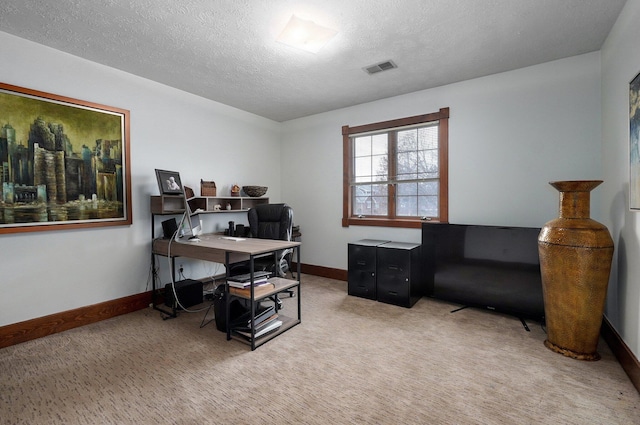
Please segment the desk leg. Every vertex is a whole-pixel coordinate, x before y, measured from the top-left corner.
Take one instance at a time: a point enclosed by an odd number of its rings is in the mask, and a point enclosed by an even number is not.
[[[174,307],[169,311],[163,308],[159,307],[157,300],[157,292],[160,288],[158,286],[159,277],[156,268],[156,263],[155,254],[152,253],[152,308],[166,315],[163,319],[164,320],[177,317],[177,309]],[[172,276],[175,269],[175,257],[170,257],[171,266]]]
[[[225,283],[225,324],[227,336],[227,340],[231,339],[230,314],[230,297],[231,299],[228,282],[230,275],[230,263],[229,259],[230,255],[227,250],[225,253],[225,270],[226,268],[225,274],[226,278]]]
[[[255,269],[254,256],[250,255],[249,263],[250,273],[250,309],[251,315],[250,319],[251,339],[251,348],[252,352],[256,348],[255,341],[255,300],[254,273]]]
[[[298,294],[298,320],[301,321],[301,272],[300,249],[300,245],[299,245],[294,249],[296,249],[296,253],[297,263],[296,261],[297,269],[297,276],[298,284],[297,288]]]
[[[156,267],[156,257],[154,253],[152,251],[151,255],[152,269],[152,306],[155,310],[156,305],[157,295],[157,285],[158,275]]]

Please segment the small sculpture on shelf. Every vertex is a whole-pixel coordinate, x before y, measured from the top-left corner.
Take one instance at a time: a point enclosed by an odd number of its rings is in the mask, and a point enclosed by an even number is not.
[[[231,196],[235,197],[239,197],[240,195],[240,188],[237,184],[233,184],[231,188]]]

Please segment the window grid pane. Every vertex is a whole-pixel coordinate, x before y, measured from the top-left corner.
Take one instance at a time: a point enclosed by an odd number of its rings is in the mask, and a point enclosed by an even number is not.
[[[421,217],[439,217],[439,200],[437,195],[433,195],[431,196],[418,196],[418,215]]]
[[[438,196],[399,196],[396,206],[396,215],[400,217],[438,217]]]
[[[354,140],[354,156],[356,157],[371,156],[371,137],[366,136],[364,137],[356,137]]]
[[[353,214],[357,216],[384,216],[388,215],[388,186],[385,184],[374,184],[370,185],[360,185],[354,186],[353,197]]]
[[[371,137],[371,155],[388,155],[388,135],[385,133],[382,134],[378,134]]]
[[[413,196],[398,196],[396,204],[396,215],[400,217],[408,217],[417,216],[417,197]]]

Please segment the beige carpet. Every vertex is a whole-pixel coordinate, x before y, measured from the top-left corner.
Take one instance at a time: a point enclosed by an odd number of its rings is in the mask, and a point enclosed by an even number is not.
[[[181,313],[177,319],[163,321],[157,311],[148,309],[0,350],[0,424],[560,424],[640,424],[640,396],[604,343],[600,343],[601,362],[580,362],[552,352],[543,346],[545,335],[539,324],[530,321],[531,332],[526,332],[517,319],[471,308],[450,314],[455,305],[424,298],[410,309],[347,296],[344,282],[303,275],[302,302],[302,323],[252,352],[241,341],[229,341],[212,324],[199,328],[204,313]],[[294,315],[296,298],[286,299],[284,312]]]

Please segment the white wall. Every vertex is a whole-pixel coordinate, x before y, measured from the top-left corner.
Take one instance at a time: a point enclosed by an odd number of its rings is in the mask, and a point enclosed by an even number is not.
[[[449,132],[449,221],[453,223],[506,225],[540,227],[558,214],[558,194],[547,182],[556,180],[601,179],[600,74],[600,54],[596,52],[522,69],[387,99],[286,122],[283,127],[283,163],[289,176],[282,181],[285,198],[293,207],[303,235],[302,260],[306,263],[340,269],[347,269],[347,243],[365,238],[420,242],[420,230],[355,226],[341,228],[342,206],[342,125],[352,126],[437,111],[440,107],[450,107]],[[597,189],[593,194],[592,214],[596,219],[600,215]]]
[[[640,253],[640,213],[629,211],[629,83],[640,71],[640,51],[637,46],[640,39],[640,0],[628,0],[602,49],[602,128],[603,134],[602,153],[605,184],[603,188],[603,209],[606,214],[604,223],[609,227],[616,247],[608,294],[606,315],[638,359],[640,355]]]
[[[1,296],[0,307],[0,326],[139,293],[149,289],[150,251],[151,228],[148,196],[158,194],[154,168],[179,171],[184,183],[199,190],[199,179],[216,181],[219,195],[228,194],[230,185],[260,184],[269,186],[268,196],[275,201],[280,201],[280,124],[272,121],[147,80],[94,63],[0,32],[1,82],[131,110],[131,158],[133,225],[91,229],[11,234],[0,235]],[[205,229],[224,228],[228,220],[246,223],[246,214],[221,214],[210,217]],[[187,277],[202,277],[216,272],[215,266],[201,262],[192,262],[185,265]],[[161,261],[161,273],[166,280],[167,261]],[[5,124],[0,110],[0,126]],[[160,232],[160,219],[156,226]]]

